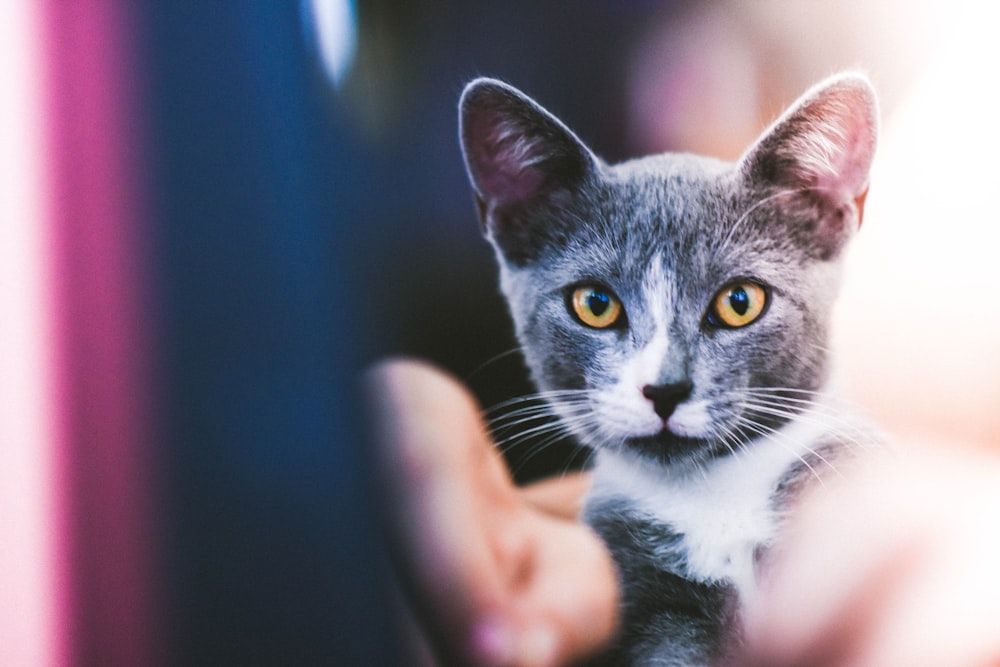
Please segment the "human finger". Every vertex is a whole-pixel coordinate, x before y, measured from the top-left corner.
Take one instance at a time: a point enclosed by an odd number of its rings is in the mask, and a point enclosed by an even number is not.
[[[842,665],[897,664],[937,666],[995,664],[1000,656],[1000,582],[994,563],[1000,558],[1000,543],[987,528],[1000,509],[1000,474],[995,463],[956,450],[950,460],[920,455],[873,467],[870,471],[813,498],[791,530],[786,548],[777,557],[755,609],[748,614],[749,665]]]
[[[500,608],[502,581],[487,534],[498,512],[509,512],[516,503],[513,487],[480,422],[475,402],[462,387],[435,369],[416,361],[394,360],[377,365],[366,375],[366,388],[386,507],[397,560],[418,614],[438,651],[454,662],[467,660],[468,647],[463,639],[472,635],[474,621],[485,609]]]
[[[474,400],[462,386],[438,370],[418,362],[399,360],[381,364],[368,374],[367,387],[390,507],[389,513],[399,555],[425,619],[427,631],[452,662],[539,667],[562,664],[591,652],[609,639],[617,616],[617,584],[610,555],[595,534],[575,517],[587,480],[585,475],[571,475],[522,490],[515,487],[503,461],[489,439]]]

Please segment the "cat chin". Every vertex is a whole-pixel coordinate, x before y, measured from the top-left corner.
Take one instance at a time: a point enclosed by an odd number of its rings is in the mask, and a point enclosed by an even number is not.
[[[666,429],[652,435],[627,437],[624,441],[622,449],[666,466],[697,465],[719,457],[728,455],[730,451],[723,445],[704,439],[681,436]]]

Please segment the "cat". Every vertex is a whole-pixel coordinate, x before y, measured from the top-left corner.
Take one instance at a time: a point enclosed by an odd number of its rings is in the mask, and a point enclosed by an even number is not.
[[[860,227],[877,137],[878,111],[874,89],[862,74],[845,73],[821,82],[792,105],[735,163],[685,154],[662,154],[610,165],[599,159],[570,129],[525,94],[500,81],[483,78],[468,83],[460,100],[460,141],[482,228],[498,259],[501,284],[532,379],[562,428],[594,451],[593,483],[582,516],[608,544],[616,562],[623,594],[621,630],[601,664],[708,665],[731,659],[741,642],[741,613],[753,600],[761,570],[802,490],[820,483],[877,436],[835,398],[827,339],[845,246]]]

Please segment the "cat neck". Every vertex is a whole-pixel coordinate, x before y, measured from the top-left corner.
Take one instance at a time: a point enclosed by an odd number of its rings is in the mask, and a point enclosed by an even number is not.
[[[612,503],[625,505],[627,510],[647,516],[669,527],[679,538],[671,548],[677,550],[676,561],[682,564],[679,574],[687,578],[708,583],[729,583],[735,587],[742,601],[752,599],[756,586],[756,562],[761,550],[772,543],[780,526],[781,512],[775,498],[782,483],[796,466],[809,465],[808,460],[837,427],[830,419],[832,398],[824,394],[819,400],[775,432],[751,441],[733,453],[693,468],[681,469],[660,465],[631,453],[601,450],[597,452],[594,483],[587,500],[588,505]],[[815,470],[816,477],[821,484],[823,471]]]

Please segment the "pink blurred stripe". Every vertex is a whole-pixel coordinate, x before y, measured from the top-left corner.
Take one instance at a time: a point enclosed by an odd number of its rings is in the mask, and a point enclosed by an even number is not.
[[[65,639],[61,624],[63,568],[59,566],[65,524],[61,521],[62,489],[56,478],[57,428],[52,419],[54,400],[50,357],[52,349],[52,260],[48,251],[50,231],[44,165],[44,72],[40,9],[34,0],[7,0],[0,9],[0,456],[0,665],[64,665]]]
[[[150,435],[149,367],[144,259],[142,169],[136,79],[141,72],[130,3],[112,0],[77,2],[43,0],[47,42],[50,179],[56,285],[57,397],[66,519],[68,526],[69,590],[63,591],[71,664],[148,665],[155,662],[156,600],[154,579],[155,481]]]

